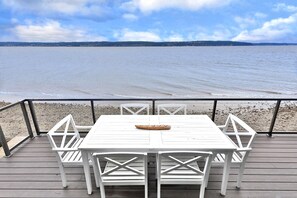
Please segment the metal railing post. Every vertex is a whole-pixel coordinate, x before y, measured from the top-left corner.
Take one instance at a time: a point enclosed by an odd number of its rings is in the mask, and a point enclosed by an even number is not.
[[[94,106],[94,101],[92,100],[90,100],[91,104],[91,109],[92,113],[93,123],[97,122],[96,121],[95,113]]]
[[[217,100],[214,100],[213,107],[212,116],[212,120],[214,123],[216,110],[217,104]]]
[[[3,150],[5,154],[5,156],[9,157],[10,155],[11,157],[11,153],[6,141],[6,138],[5,137],[2,129],[0,125],[0,140],[2,147]]]
[[[25,102],[23,101],[20,103],[23,115],[26,125],[28,133],[30,137],[31,138],[33,138],[34,137],[30,121],[28,115],[25,105]]]
[[[28,100],[28,102],[32,118],[33,123],[36,131],[37,135],[40,135],[40,130],[37,120],[35,111],[34,106],[31,100]]]
[[[280,99],[278,100],[277,101],[274,112],[270,126],[268,136],[271,137],[272,137],[273,130],[277,116],[279,109],[281,101]]]
[[[155,115],[155,100],[152,100],[152,115]]]

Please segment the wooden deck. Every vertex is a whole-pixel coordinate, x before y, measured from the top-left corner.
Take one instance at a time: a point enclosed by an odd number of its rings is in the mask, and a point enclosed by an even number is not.
[[[29,141],[23,145],[9,158],[0,158],[0,197],[50,197],[54,198],[63,197],[75,198],[94,197],[100,197],[99,190],[95,188],[94,192],[91,196],[87,195],[83,172],[82,168],[66,168],[69,185],[68,189],[63,189],[55,156],[51,149],[46,137],[42,136]],[[253,149],[247,162],[241,190],[236,190],[236,167],[232,168],[231,171],[226,198],[255,197],[297,197],[297,136],[292,135],[282,136],[275,135],[272,139],[262,135],[257,135]],[[162,186],[162,197],[173,198],[185,198],[198,197],[199,190],[198,186]],[[144,197],[143,187],[106,187],[107,197],[118,198],[128,197],[131,198],[139,198]],[[205,195],[209,198],[218,197],[222,197],[219,195],[222,173],[222,168],[212,168],[208,188]],[[149,197],[156,197],[156,182],[154,179],[154,165],[152,164],[149,169],[150,177]]]

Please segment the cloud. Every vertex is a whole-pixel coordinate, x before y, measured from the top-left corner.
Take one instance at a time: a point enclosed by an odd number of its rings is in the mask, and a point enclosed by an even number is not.
[[[266,18],[267,16],[268,15],[260,12],[257,12],[253,15],[257,18]]]
[[[163,40],[166,41],[173,42],[184,41],[184,39],[182,35],[178,34],[174,34],[172,35],[171,35]]]
[[[13,39],[13,41],[34,42],[60,42],[83,41],[102,41],[107,39],[105,38],[100,36],[96,36],[88,34],[87,32],[81,29],[68,27],[68,28],[62,26],[59,22],[55,21],[47,21],[46,23],[42,24],[17,25],[12,29],[11,30],[12,35],[10,39]]]
[[[42,14],[57,14],[72,15],[91,16],[89,15],[96,16],[105,16],[106,12],[103,8],[104,0],[36,0],[3,0],[3,4],[8,7],[15,11],[22,11],[35,13]]]
[[[297,6],[289,5],[288,5],[284,3],[279,3],[275,5],[274,8],[275,11],[280,11],[293,12],[297,12]]]
[[[197,30],[194,32],[189,33],[187,39],[191,41],[192,40],[211,40],[215,41],[222,40],[230,40],[231,36],[232,35],[230,30],[222,26],[217,26],[219,27],[214,27],[216,28],[212,31],[209,30],[201,27]]]
[[[193,11],[198,10],[204,8],[213,8],[223,6],[228,4],[233,0],[223,0],[225,1],[219,0],[130,0],[129,2],[125,2],[122,6],[124,8],[130,11],[134,11],[137,9],[144,13],[149,13],[153,11],[159,11],[163,9],[172,8],[186,10],[191,10]]]
[[[241,28],[245,28],[251,26],[251,25],[255,25],[256,23],[256,19],[252,17],[244,17],[236,16],[234,19],[236,23],[238,23]]]
[[[135,16],[137,15],[126,13],[128,14],[124,14],[122,17],[126,20],[130,21],[134,21],[138,20],[138,16]]]
[[[156,42],[161,41],[161,39],[158,34],[154,33],[155,32],[145,31],[132,31],[128,29],[124,29],[119,33],[115,33],[114,36],[118,41],[149,41]]]
[[[215,31],[211,34],[205,33],[199,33],[194,36],[195,39],[192,40],[210,40],[214,41],[225,40],[229,40],[228,35],[227,37],[225,33],[224,35],[224,32],[219,31]]]
[[[294,29],[297,25],[297,13],[285,18],[279,18],[271,20],[266,22],[259,28],[251,30],[245,30],[241,32],[235,37],[231,40],[238,41],[253,41],[251,42],[260,41],[265,41],[269,42],[273,41],[282,40],[289,35],[296,33],[296,28]]]
[[[257,25],[265,18],[267,17],[267,15],[263,13],[257,12],[252,15],[249,15],[244,17],[240,16],[236,16],[234,17],[234,21],[238,24],[241,29],[242,29]]]

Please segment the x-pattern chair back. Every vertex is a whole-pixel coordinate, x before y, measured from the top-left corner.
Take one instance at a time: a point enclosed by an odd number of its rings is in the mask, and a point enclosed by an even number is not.
[[[101,177],[108,176],[114,176],[118,174],[117,171],[121,170],[121,172],[126,171],[129,175],[140,176],[145,176],[145,164],[141,165],[137,168],[136,166],[135,168],[135,163],[142,161],[146,158],[144,154],[134,153],[97,153],[93,155],[93,156],[98,165],[99,171],[99,173]],[[108,164],[109,169],[104,169],[103,172],[99,165],[103,163],[105,160]],[[132,167],[133,162],[134,163],[134,167]]]
[[[78,141],[80,140],[80,136],[73,119],[72,115],[69,115],[64,118],[51,129],[48,134],[48,137],[50,141],[52,148],[57,149],[64,149],[73,148]],[[62,152],[58,152],[60,156],[64,153]]]
[[[128,165],[138,160],[140,158],[138,157],[133,157],[129,159],[124,161],[125,162],[120,162],[116,160],[112,159],[109,157],[104,157],[105,160],[111,164],[115,165],[115,167],[105,172],[101,173],[102,176],[106,176],[110,175],[116,171],[120,169],[125,169],[129,171],[133,172],[137,175],[142,176],[144,176],[144,172],[141,171],[131,167]]]
[[[177,164],[162,171],[161,170],[161,175],[170,174],[175,174],[174,171],[179,169],[184,168],[193,171],[193,174],[204,176],[204,172],[200,170],[199,166],[195,167],[191,166],[191,163],[196,162],[200,159],[201,159],[201,156],[196,156],[191,159],[184,161],[181,160],[176,157],[173,156],[169,154],[166,154],[162,156],[168,159]]]
[[[145,189],[145,198],[149,197],[148,196],[148,182],[147,159],[147,153],[134,153],[121,152],[117,153],[93,153],[94,168],[94,172],[96,176],[97,175],[100,188],[100,193],[102,198],[105,198],[105,192],[104,185],[144,185]],[[101,169],[102,165],[105,165],[104,169]]]
[[[121,115],[125,114],[124,113],[124,111],[126,111],[133,115],[137,115],[141,113],[142,112],[143,112],[148,115],[149,113],[149,104],[141,104],[135,103],[132,103],[128,104],[121,104],[120,107]]]
[[[161,196],[161,185],[164,184],[195,184],[200,185],[200,193],[199,197],[202,198],[204,197],[205,186],[206,186],[209,173],[210,166],[212,153],[211,152],[189,151],[175,151],[173,152],[170,151],[166,152],[159,152],[157,156],[157,180],[158,178],[157,187],[157,197],[160,198]]]
[[[166,168],[162,170],[161,169],[159,170],[160,176],[165,175],[188,175],[204,176],[206,172],[206,168],[209,166],[210,162],[210,157],[211,153],[207,152],[197,152],[193,151],[187,152],[182,151],[179,151],[175,152],[160,152],[158,156],[158,164],[160,164],[160,168],[164,166],[161,164],[166,164]]]
[[[157,108],[158,114],[159,116],[162,111],[163,111],[168,114],[170,115],[174,115],[180,112],[181,113],[185,115],[186,115],[187,111],[186,109],[187,109],[185,104],[160,104],[160,106],[159,104]]]
[[[239,148],[239,149],[250,148],[251,148],[251,145],[256,135],[256,133],[253,129],[240,119],[237,117],[231,114],[230,114],[227,119],[226,123],[224,126],[222,131],[227,135],[230,136],[235,136],[236,140],[236,143]],[[249,137],[248,142],[245,144],[243,143],[242,138],[244,137]],[[239,127],[245,130],[246,131],[239,131],[238,128]],[[233,131],[230,131],[230,125],[231,123],[231,129],[232,127]]]

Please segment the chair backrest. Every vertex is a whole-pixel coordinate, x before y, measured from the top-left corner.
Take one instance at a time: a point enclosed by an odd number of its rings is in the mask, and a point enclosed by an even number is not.
[[[93,159],[95,170],[95,174],[99,174],[99,176],[100,180],[104,182],[102,179],[105,177],[112,177],[116,178],[121,181],[125,182],[125,179],[130,179],[127,177],[131,176],[134,178],[138,176],[139,176],[143,177],[146,181],[147,177],[147,154],[145,153],[129,153],[124,152],[120,153],[94,153],[93,155]],[[109,167],[102,170],[101,167],[107,162]],[[138,166],[131,166],[132,163],[141,163],[143,164],[138,164]]]
[[[157,112],[159,116],[160,114],[160,113],[164,112],[165,114],[174,115],[178,113],[180,113],[186,115],[187,113],[187,106],[184,104],[159,104],[157,107]]]
[[[147,115],[149,115],[149,104],[133,103],[129,103],[127,104],[121,104],[120,107],[121,115],[124,115],[125,111],[126,112],[133,115],[137,115],[141,113],[143,113]]]
[[[53,149],[67,149],[72,148],[72,150],[80,139],[80,135],[78,129],[77,129],[74,121],[72,115],[68,115],[56,124],[47,134],[50,143]],[[60,158],[64,151],[63,151],[59,152],[58,151]]]
[[[233,141],[238,147],[240,149],[251,148],[252,143],[257,133],[249,126],[247,124],[237,117],[231,114],[230,113],[222,130],[226,135],[230,136],[235,136],[235,139]]]
[[[177,176],[180,180],[183,176],[189,179],[191,176],[195,177],[200,176],[203,178],[206,174],[208,170],[210,167],[211,160],[210,158],[212,154],[211,152],[186,151],[177,151],[173,152],[159,152],[158,158],[158,162],[159,168],[157,168],[159,173],[158,174],[162,179],[162,176]],[[160,169],[165,165],[166,169]]]

